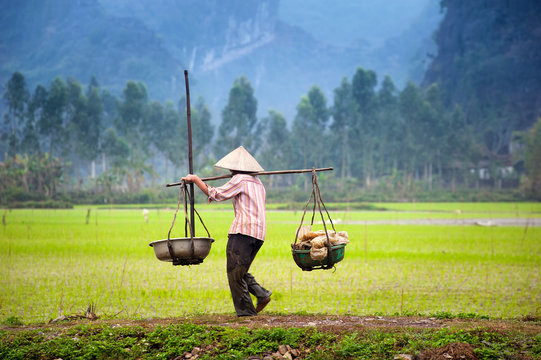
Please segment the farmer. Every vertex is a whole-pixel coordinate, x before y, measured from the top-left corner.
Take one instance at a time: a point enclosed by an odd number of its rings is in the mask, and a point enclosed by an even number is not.
[[[248,271],[251,264],[265,239],[266,231],[266,212],[265,208],[266,196],[266,191],[260,179],[251,173],[264,170],[260,165],[244,147],[240,146],[217,162],[214,166],[230,170],[234,176],[224,185],[216,188],[209,186],[194,174],[189,174],[181,179],[196,184],[208,197],[208,201],[221,201],[232,199],[235,215],[228,234],[228,241],[226,250],[227,258],[227,272],[230,289],[237,316],[255,316],[270,302],[271,291],[267,290],[257,283],[256,279]],[[253,304],[250,294],[251,292],[258,300],[255,308]]]

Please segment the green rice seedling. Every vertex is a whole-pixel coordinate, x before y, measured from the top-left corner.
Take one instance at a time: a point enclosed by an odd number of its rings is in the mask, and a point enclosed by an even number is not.
[[[475,314],[493,317],[517,317],[527,315],[539,315],[541,299],[541,228],[497,227],[367,224],[362,221],[368,217],[381,218],[405,215],[401,212],[331,212],[332,219],[354,219],[335,222],[335,229],[348,231],[350,240],[344,260],[333,270],[304,272],[292,260],[291,247],[303,211],[269,211],[267,239],[251,269],[263,286],[273,291],[273,300],[264,311],[278,313],[377,314]],[[201,313],[233,313],[225,269],[225,250],[232,211],[202,207],[200,212],[215,242],[209,255],[202,264],[195,266],[174,266],[157,260],[148,244],[152,241],[167,238],[175,210],[172,206],[168,209],[150,209],[147,223],[140,209],[92,208],[87,222],[87,207],[64,210],[11,210],[6,213],[6,223],[0,239],[0,318],[16,317],[25,323],[53,319],[63,315],[83,313],[91,302],[95,304],[100,317],[142,318],[155,317],[162,318]],[[184,223],[180,211],[171,237],[184,237]],[[204,229],[196,222],[196,234],[203,237]],[[433,213],[453,217],[455,213]],[[527,205],[517,204],[526,213]],[[322,229],[322,224],[315,224],[314,229]]]

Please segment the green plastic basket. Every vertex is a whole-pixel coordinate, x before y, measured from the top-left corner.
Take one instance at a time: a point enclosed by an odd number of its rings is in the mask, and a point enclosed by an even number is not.
[[[321,261],[311,259],[310,254],[310,250],[302,250],[292,249],[293,258],[298,266],[304,271],[310,271],[316,269],[329,269],[328,264],[329,264],[328,259],[329,255]],[[342,245],[331,246],[331,255],[332,263],[335,264],[343,260],[345,253],[345,248],[346,244],[340,244]]]

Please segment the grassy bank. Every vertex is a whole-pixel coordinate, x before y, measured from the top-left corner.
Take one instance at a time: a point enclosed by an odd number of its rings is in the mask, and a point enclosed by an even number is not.
[[[277,359],[280,350],[287,352],[300,359],[392,359],[399,354],[415,355],[419,359],[444,359],[444,352],[451,353],[454,359],[537,359],[541,357],[541,335],[531,331],[478,327],[473,323],[466,328],[455,327],[435,329],[411,328],[389,328],[319,329],[315,327],[279,327],[251,328],[244,326],[235,326],[236,319],[230,319],[230,326],[204,325],[193,323],[188,320],[184,322],[151,326],[144,322],[138,324],[112,323],[68,325],[45,325],[31,329],[3,328],[0,332],[0,359],[73,359],[77,358],[94,359],[164,359],[187,358],[191,355],[199,359]]]

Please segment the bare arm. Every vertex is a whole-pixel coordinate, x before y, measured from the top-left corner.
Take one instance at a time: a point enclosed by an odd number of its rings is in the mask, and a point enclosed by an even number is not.
[[[182,178],[181,180],[182,180],[196,184],[204,194],[208,196],[209,195],[208,188],[207,184],[200,179],[198,175],[192,174],[188,174],[188,175]]]

